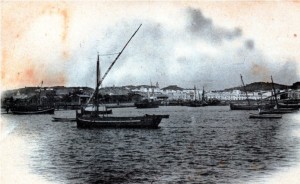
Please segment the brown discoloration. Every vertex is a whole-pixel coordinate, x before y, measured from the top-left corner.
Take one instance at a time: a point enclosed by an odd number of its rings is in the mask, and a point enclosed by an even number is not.
[[[51,2],[7,2],[3,4],[1,19],[2,30],[1,35],[3,48],[2,46],[1,78],[2,84],[6,89],[9,88],[21,87],[33,85],[34,86],[38,84],[41,80],[48,81],[49,84],[60,85],[65,85],[67,81],[64,71],[48,71],[49,66],[62,61],[52,61],[53,63],[46,64],[42,63],[34,54],[40,52],[37,50],[26,50],[24,47],[30,48],[31,40],[36,38],[29,37],[28,34],[32,29],[34,25],[39,18],[57,16],[61,17],[61,24],[57,24],[61,27],[62,32],[60,36],[61,40],[62,48],[61,52],[63,57],[60,58],[64,61],[68,59],[70,55],[68,48],[68,38],[71,6],[65,3]]]
[[[251,67],[251,73],[256,76],[260,76],[263,78],[260,80],[267,81],[269,80],[269,70],[266,66],[257,64],[255,63],[253,63]]]
[[[63,30],[62,37],[62,41],[65,42],[68,34],[69,18],[69,14],[67,9],[63,9],[65,10],[61,10],[60,12],[63,18]]]
[[[68,51],[66,50],[64,50],[63,53],[63,59],[66,60],[70,57],[70,55]]]
[[[7,53],[7,52],[4,48],[2,51],[2,60],[1,65],[2,63],[1,68],[2,68],[1,73],[1,80],[4,80],[5,78],[5,73],[6,75],[5,71],[6,73],[5,67],[6,69],[7,56],[8,58]]]

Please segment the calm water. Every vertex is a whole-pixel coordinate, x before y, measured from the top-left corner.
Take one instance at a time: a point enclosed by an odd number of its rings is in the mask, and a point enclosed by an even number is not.
[[[197,108],[181,107],[161,107],[157,109],[140,110],[133,108],[113,109],[114,115],[140,115],[145,113],[152,114],[170,114],[170,118],[161,120],[160,129],[76,129],[76,122],[51,122],[52,115],[16,116],[2,113],[2,128],[1,142],[11,139],[13,141],[1,146],[8,150],[3,155],[21,154],[20,160],[26,160],[15,167],[25,168],[27,173],[37,176],[50,183],[162,183],[234,183],[257,182],[261,179],[285,168],[293,167],[300,159],[299,153],[300,137],[293,135],[293,131],[300,128],[299,116],[300,112],[293,114],[287,114],[280,120],[248,120],[249,111],[230,111],[228,107],[201,107]],[[75,117],[75,111],[57,111],[54,116],[65,117]],[[17,140],[21,140],[19,147],[13,144]],[[9,151],[8,147],[15,147],[15,151]]]

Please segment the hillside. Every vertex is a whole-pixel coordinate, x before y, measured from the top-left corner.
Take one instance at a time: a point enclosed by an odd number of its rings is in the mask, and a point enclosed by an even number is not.
[[[245,85],[246,90],[249,91],[255,91],[266,90],[270,90],[274,89],[272,87],[272,83],[266,82],[256,82],[249,84]],[[276,89],[281,89],[279,90],[291,88],[291,86],[285,85],[274,83],[275,90]],[[235,87],[226,89],[223,91],[240,90],[244,91],[244,90],[243,86],[238,86],[240,87]]]

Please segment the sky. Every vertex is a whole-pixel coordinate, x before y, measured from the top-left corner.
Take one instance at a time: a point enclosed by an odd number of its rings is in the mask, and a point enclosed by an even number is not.
[[[270,82],[272,74],[274,82],[289,85],[300,80],[300,2],[268,1],[244,2],[240,1],[222,2],[210,2],[206,1],[198,2],[181,1],[174,2],[132,1],[122,2],[90,1],[44,1],[1,1],[1,90],[13,89],[28,86],[39,86],[43,80],[43,86],[95,86],[97,53],[100,53],[100,63],[101,71],[103,75],[116,56],[141,23],[140,29],[119,58],[103,82],[103,86],[116,86],[149,84],[158,82],[160,87],[175,85],[186,88],[194,87],[215,90],[233,87],[241,85],[240,76],[241,73],[246,84],[259,81]]]

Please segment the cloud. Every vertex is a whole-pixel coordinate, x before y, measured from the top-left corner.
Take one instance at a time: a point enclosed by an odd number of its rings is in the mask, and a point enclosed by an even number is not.
[[[255,46],[254,45],[254,41],[252,40],[246,40],[245,43],[245,47],[250,50],[253,50]]]
[[[231,40],[236,38],[242,36],[242,30],[239,28],[234,28],[233,30],[229,30],[221,27],[216,26],[211,19],[207,18],[202,14],[201,10],[192,8],[188,8],[187,10],[188,20],[186,28],[188,32],[192,34],[210,42],[216,43],[220,43],[224,40]]]

